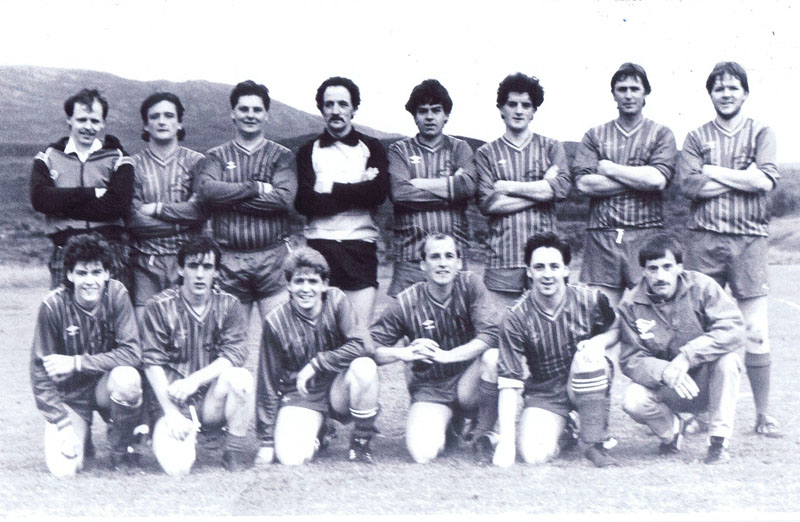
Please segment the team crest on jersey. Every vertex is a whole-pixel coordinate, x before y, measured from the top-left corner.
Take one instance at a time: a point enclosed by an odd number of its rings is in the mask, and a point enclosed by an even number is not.
[[[51,169],[49,173],[50,177],[55,181],[59,177],[60,173],[56,170],[55,169]]]
[[[415,165],[420,164],[422,159],[421,157],[416,155],[411,155],[413,156],[409,156],[408,160],[409,158],[410,163]]]
[[[501,159],[497,161],[497,164],[503,166],[507,163],[507,160],[505,159]]]
[[[78,334],[80,330],[79,326],[75,325],[71,325],[66,328],[66,332],[68,336],[72,337],[78,335]]]
[[[650,330],[655,326],[656,322],[655,320],[649,320],[640,318],[636,320],[636,327],[639,332],[640,338],[644,340],[655,338],[654,334]]]
[[[231,161],[228,161],[226,165],[226,169],[231,171],[236,169],[236,165],[235,162]]]
[[[426,319],[422,324],[423,329],[428,330],[433,330],[435,327],[435,322],[430,319]]]

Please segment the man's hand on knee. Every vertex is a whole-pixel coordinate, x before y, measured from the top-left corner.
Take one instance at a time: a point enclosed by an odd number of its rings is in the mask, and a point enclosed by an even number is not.
[[[190,377],[179,379],[170,384],[167,390],[170,399],[179,404],[182,404],[197,391],[199,387],[197,383]]]

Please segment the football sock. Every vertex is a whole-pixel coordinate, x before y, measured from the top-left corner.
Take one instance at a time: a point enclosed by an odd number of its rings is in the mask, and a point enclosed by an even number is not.
[[[238,452],[239,453],[248,451],[249,446],[246,436],[240,436],[231,434],[229,431],[226,431],[225,436],[225,450],[228,451]]]
[[[497,383],[480,379],[479,388],[478,418],[477,435],[492,431],[496,423],[498,415],[498,398],[499,392],[497,387]]]
[[[128,446],[133,445],[133,431],[139,425],[140,421],[142,407],[142,401],[140,400],[138,405],[131,406],[117,401],[112,397],[110,403],[109,422],[107,426],[107,439],[112,453],[119,454],[126,454]]]
[[[361,410],[350,408],[350,413],[354,420],[354,428],[352,434],[353,438],[358,438],[370,440],[374,432],[374,425],[380,409],[376,407],[371,409]]]
[[[767,414],[769,405],[770,377],[770,372],[771,358],[770,353],[762,353],[758,354],[746,353],[745,358],[746,371],[749,379],[754,399],[756,414]]]

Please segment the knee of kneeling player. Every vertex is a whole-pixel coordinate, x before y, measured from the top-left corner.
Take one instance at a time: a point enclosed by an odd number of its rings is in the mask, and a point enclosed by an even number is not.
[[[223,371],[219,378],[227,391],[237,397],[242,399],[247,398],[253,395],[255,387],[253,378],[251,374],[247,369],[239,367],[234,368],[232,367]]]
[[[520,454],[524,462],[528,464],[543,464],[554,458],[558,452],[558,446],[557,441],[548,441],[536,438],[520,441]]]
[[[497,380],[497,366],[499,355],[499,350],[496,348],[490,348],[483,352],[481,356],[482,370],[482,379],[494,382]]]
[[[643,408],[646,403],[649,399],[648,395],[648,391],[644,386],[631,382],[628,386],[624,394],[622,408],[628,414],[635,417]]]
[[[374,382],[377,378],[377,365],[373,359],[366,357],[359,357],[351,362],[348,372],[349,372],[351,378],[362,387],[366,386]]]
[[[117,402],[130,405],[134,405],[140,402],[142,395],[142,390],[141,377],[138,371],[134,368],[130,366],[118,366],[111,370],[108,382],[108,388],[113,400]]]
[[[314,450],[314,446],[313,441],[308,441],[302,438],[287,441],[285,440],[276,439],[275,444],[275,454],[277,459],[281,464],[289,466],[296,466],[304,464],[313,458]]]
[[[430,431],[416,430],[412,429],[407,432],[406,436],[407,448],[413,460],[417,463],[426,463],[436,458],[444,447],[445,441],[445,434],[431,433]]]

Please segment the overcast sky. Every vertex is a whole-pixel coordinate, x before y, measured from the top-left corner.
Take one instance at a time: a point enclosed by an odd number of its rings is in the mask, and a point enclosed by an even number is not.
[[[579,141],[585,130],[617,116],[608,81],[618,66],[628,60],[644,65],[654,90],[647,100],[646,116],[671,127],[680,147],[687,132],[713,117],[713,110],[703,84],[716,61],[738,60],[749,72],[751,93],[744,110],[749,115],[773,126],[779,138],[779,161],[800,161],[800,129],[792,123],[799,112],[795,87],[800,86],[797,61],[800,56],[800,8],[787,0],[686,0],[471,1],[425,0],[299,0],[275,2],[240,0],[0,0],[0,64],[22,64],[98,70],[137,80],[166,79],[176,81],[196,79],[233,83],[250,78],[267,85],[274,98],[307,112],[316,112],[313,98],[317,85],[331,74],[349,76],[360,86],[363,100],[355,121],[389,132],[412,134],[417,131],[403,107],[412,87],[427,77],[437,78],[449,89],[455,105],[446,132],[490,140],[504,132],[495,104],[497,83],[508,73],[520,71],[540,77],[546,97],[533,122],[534,131],[563,140]]]

